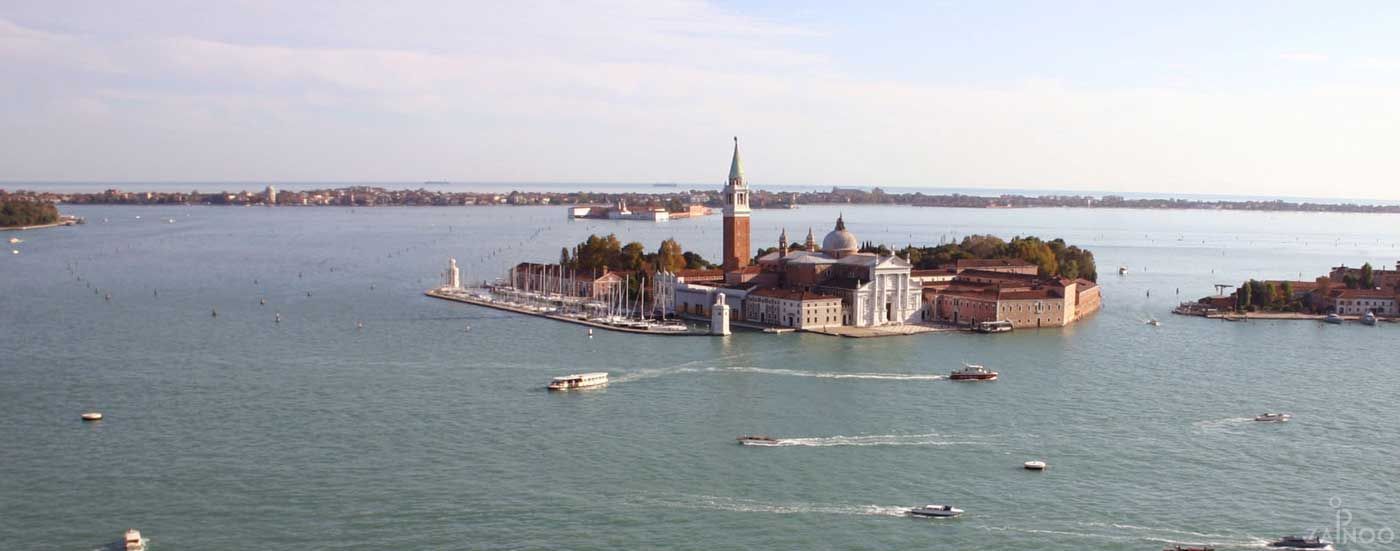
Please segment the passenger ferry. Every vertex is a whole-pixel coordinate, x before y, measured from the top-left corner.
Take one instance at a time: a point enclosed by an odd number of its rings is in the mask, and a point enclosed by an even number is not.
[[[568,390],[581,389],[602,386],[606,385],[608,381],[608,372],[593,372],[589,373],[575,374],[560,377],[554,377],[547,386],[548,390]]]
[[[964,368],[951,372],[949,379],[957,381],[961,380],[972,381],[987,381],[996,380],[998,376],[998,372],[990,370],[981,365],[965,364]]]

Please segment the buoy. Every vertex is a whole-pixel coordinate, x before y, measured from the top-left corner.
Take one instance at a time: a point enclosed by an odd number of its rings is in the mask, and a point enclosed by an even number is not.
[[[99,412],[86,412],[81,414],[81,419],[84,421],[98,421],[103,418],[103,414]]]
[[[1028,470],[1035,470],[1037,471],[1044,470],[1049,467],[1045,462],[1037,460],[1032,460],[1024,463],[1024,468]]]

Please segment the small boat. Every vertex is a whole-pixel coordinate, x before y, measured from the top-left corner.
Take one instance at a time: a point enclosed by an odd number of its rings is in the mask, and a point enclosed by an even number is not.
[[[951,380],[974,381],[987,381],[996,380],[998,376],[998,372],[990,370],[981,365],[969,364],[964,364],[964,368],[951,372],[949,377]]]
[[[573,374],[561,377],[554,377],[547,386],[547,389],[553,391],[581,389],[606,385],[608,381],[608,376],[607,372],[590,372],[592,373]]]
[[[1034,470],[1039,471],[1044,470],[1049,467],[1046,462],[1038,460],[1033,460],[1031,461],[1026,461],[1024,464],[1024,468],[1027,470]]]
[[[1146,325],[1155,326],[1160,326],[1160,321],[1154,318],[1149,318],[1145,323]]]
[[[1126,275],[1128,272],[1128,268],[1125,266],[1119,266],[1118,271],[1119,275]]]
[[[1362,317],[1361,322],[1364,324],[1370,326],[1375,326],[1377,322],[1377,318],[1373,312],[1369,311]]]
[[[23,242],[24,241],[16,237],[12,237],[7,241],[11,244],[18,244]]]
[[[81,419],[84,421],[99,421],[103,419],[103,414],[99,412],[86,412],[81,414]]]
[[[1264,413],[1255,417],[1254,420],[1260,422],[1288,422],[1291,418],[1291,414],[1285,413]]]
[[[929,504],[922,507],[915,507],[909,511],[910,516],[929,518],[953,518],[961,515],[964,511],[948,505]]]
[[[1005,320],[992,321],[978,322],[974,327],[974,331],[981,333],[994,333],[1009,332],[1014,329],[1012,322]]]
[[[1189,546],[1173,545],[1175,546],[1163,548],[1163,551],[1215,551],[1215,547],[1201,547]]]
[[[20,252],[18,249],[12,249],[12,253],[13,255],[17,255],[21,253]]]
[[[139,531],[135,529],[128,529],[124,535],[124,551],[144,551],[146,548],[146,543]]]
[[[779,444],[779,440],[768,436],[760,435],[746,435],[737,438],[737,440],[740,445],[751,446],[774,446]]]
[[[1333,324],[1343,324],[1343,318],[1335,313],[1330,313],[1322,320],[1326,323]]]
[[[1324,549],[1330,546],[1330,542],[1326,542],[1317,537],[1286,536],[1268,544],[1269,547],[1292,549]]]

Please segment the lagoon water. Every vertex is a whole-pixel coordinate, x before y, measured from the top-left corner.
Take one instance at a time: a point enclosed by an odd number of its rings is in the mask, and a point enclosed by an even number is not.
[[[663,223],[566,221],[561,208],[261,208],[92,206],[64,209],[88,218],[86,226],[19,233],[21,254],[0,257],[0,542],[22,549],[98,549],[134,526],[151,538],[151,549],[842,549],[1155,550],[1177,542],[1247,550],[1279,535],[1329,529],[1341,549],[1389,549],[1400,519],[1399,327],[1289,321],[1232,323],[1170,316],[1172,305],[1248,278],[1310,278],[1339,263],[1391,265],[1400,257],[1400,218],[1383,215],[1101,210],[974,210],[859,206],[755,212],[753,244],[768,247],[782,226],[799,242],[811,226],[820,240],[840,210],[857,238],[893,245],[928,244],[973,233],[1060,237],[1095,251],[1105,309],[1077,326],[992,336],[953,334],[877,339],[738,333],[728,338],[662,338],[598,331],[423,297],[453,255],[473,280],[498,276],[515,260],[549,261],[591,233],[614,233],[652,248],[668,236],[714,260],[719,255],[719,217]],[[549,395],[541,387],[552,375],[608,370],[615,382],[603,390]],[[937,378],[964,362],[983,363],[1003,373],[995,384],[956,384]],[[907,519],[908,506],[948,502],[969,511],[961,520]],[[792,439],[779,448],[740,447],[732,439],[752,432]],[[1252,414],[1291,411],[1290,424],[1254,424]],[[1019,468],[1029,458],[1051,463],[1043,474]],[[77,420],[88,409],[107,414],[96,424]]]

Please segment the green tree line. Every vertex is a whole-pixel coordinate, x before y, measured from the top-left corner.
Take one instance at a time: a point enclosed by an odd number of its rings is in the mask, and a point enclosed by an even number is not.
[[[1081,278],[1091,281],[1097,281],[1097,271],[1093,253],[1077,246],[1067,245],[1063,239],[1058,238],[1048,241],[1032,236],[1022,237],[1018,236],[1009,241],[990,235],[969,235],[959,242],[920,248],[909,246],[894,253],[907,260],[917,269],[930,269],[965,259],[1019,259],[1036,264],[1039,275],[1072,278]]]
[[[55,206],[51,203],[31,201],[5,201],[0,204],[0,227],[28,226],[54,223],[59,220],[59,215]]]

